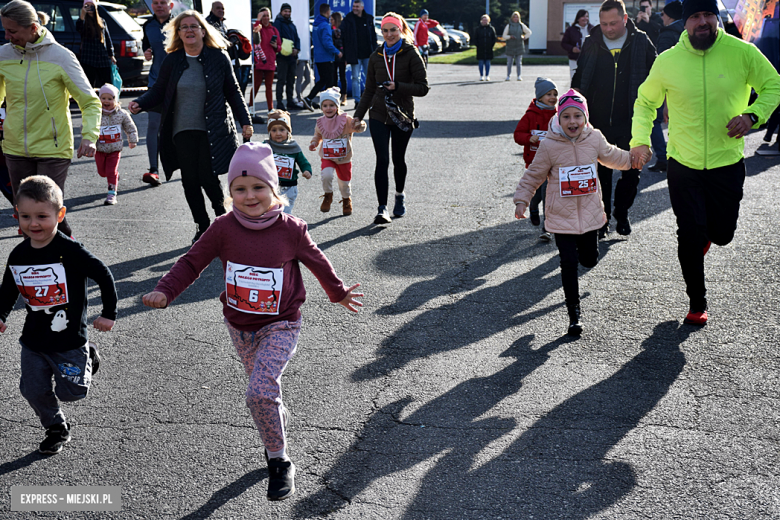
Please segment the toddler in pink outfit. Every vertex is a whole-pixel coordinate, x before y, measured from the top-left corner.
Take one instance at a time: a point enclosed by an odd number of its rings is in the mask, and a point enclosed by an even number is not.
[[[139,139],[137,129],[129,113],[120,107],[119,98],[119,91],[114,85],[106,84],[100,88],[99,93],[102,109],[102,116],[98,141],[96,145],[97,152],[95,156],[98,172],[100,176],[107,179],[108,185],[108,192],[104,205],[113,205],[117,203],[118,173],[118,166],[123,146],[122,129],[127,134],[130,149],[135,148]]]

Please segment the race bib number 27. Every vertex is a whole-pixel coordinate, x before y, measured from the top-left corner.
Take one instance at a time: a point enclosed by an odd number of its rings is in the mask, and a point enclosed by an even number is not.
[[[283,268],[268,268],[249,266],[228,261],[226,267],[226,298],[228,306],[240,312],[269,315],[278,315],[279,311],[283,281]]]
[[[48,264],[44,265],[25,266],[17,265],[9,266],[18,289],[26,304],[34,311],[68,303],[68,296],[65,270],[63,264]]]
[[[570,167],[563,167],[559,168],[560,193],[561,197],[567,197],[587,195],[592,193],[596,193],[598,189],[597,169],[595,164]]]

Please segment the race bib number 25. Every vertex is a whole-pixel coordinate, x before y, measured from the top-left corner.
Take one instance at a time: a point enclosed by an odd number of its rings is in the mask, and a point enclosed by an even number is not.
[[[561,197],[569,197],[586,195],[597,192],[598,188],[597,169],[595,164],[570,167],[563,167],[559,168],[560,193]]]
[[[226,267],[226,298],[228,306],[240,312],[269,315],[278,315],[282,293],[283,277],[283,268],[268,268],[249,266],[228,261]]]

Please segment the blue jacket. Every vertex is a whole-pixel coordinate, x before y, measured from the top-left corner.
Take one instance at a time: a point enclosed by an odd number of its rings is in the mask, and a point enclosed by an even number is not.
[[[291,19],[287,20],[280,13],[275,19],[273,25],[279,32],[280,38],[284,39],[293,40],[293,49],[301,50],[300,38],[299,38],[296,26]],[[284,56],[279,51],[277,54],[277,60],[293,60],[297,61],[297,55]],[[279,49],[281,49],[281,42],[279,42]]]
[[[153,62],[148,75],[148,88],[152,87],[156,81],[163,61],[166,55],[165,44],[165,36],[162,31],[164,25],[174,18],[172,15],[163,24],[153,15],[143,26],[142,50],[151,49],[153,54]]]
[[[332,34],[332,28],[327,18],[320,14],[315,19],[313,23],[313,31],[312,38],[314,51],[313,52],[314,63],[333,62],[340,52],[333,43]]]

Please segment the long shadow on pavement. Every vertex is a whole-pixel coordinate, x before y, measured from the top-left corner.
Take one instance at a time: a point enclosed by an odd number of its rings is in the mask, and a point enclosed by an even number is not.
[[[15,460],[4,463],[0,465],[0,476],[2,476],[12,472],[29,466],[48,457],[45,455],[41,454],[37,451],[33,451],[26,455]]]
[[[617,502],[634,488],[638,480],[630,462],[607,460],[607,454],[659,403],[682,372],[686,359],[679,347],[694,329],[672,321],[658,324],[642,345],[642,351],[608,378],[570,397],[531,425],[503,453],[473,470],[478,454],[490,443],[516,429],[515,418],[481,418],[503,399],[519,391],[524,378],[546,362],[551,352],[569,340],[565,337],[537,349],[530,348],[531,335],[519,339],[503,356],[515,357],[517,361],[490,376],[469,379],[402,419],[401,411],[413,401],[408,397],[381,408],[369,419],[355,443],[325,475],[326,487],[295,506],[298,519],[328,514],[347,506],[376,480],[427,461],[431,464],[404,518],[473,518],[500,517],[513,518],[586,519]]]
[[[570,519],[586,519],[616,503],[637,485],[637,477],[630,461],[612,460],[607,455],[665,396],[684,368],[686,361],[680,347],[695,328],[668,321],[657,325],[650,336],[642,342],[642,350],[610,377],[572,396],[535,422],[504,453],[477,469],[471,470],[473,459],[455,451],[447,454],[425,478],[419,487],[421,491],[407,511],[406,518],[419,517],[420,512],[434,513],[433,504],[460,504],[467,513],[460,518],[479,518],[484,514],[485,493],[502,498],[489,503],[491,515],[519,518]]]
[[[237,497],[256,484],[268,477],[267,468],[253,470],[242,477],[221,489],[214,492],[209,500],[197,510],[181,518],[181,520],[192,520],[209,518],[212,514],[229,501]]]
[[[514,362],[490,376],[468,379],[444,394],[427,403],[406,418],[401,419],[402,412],[414,400],[410,396],[391,403],[374,413],[358,436],[359,440],[342,456],[324,477],[327,488],[296,504],[295,513],[297,518],[308,518],[344,507],[378,478],[408,469],[446,450],[452,450],[456,457],[471,461],[476,454],[488,444],[516,427],[516,420],[508,418],[479,419],[502,400],[518,391],[522,385],[523,379],[547,361],[551,352],[572,339],[566,336],[536,349],[531,348],[532,334],[519,339],[499,357],[515,358]],[[468,433],[457,434],[455,430]]]

